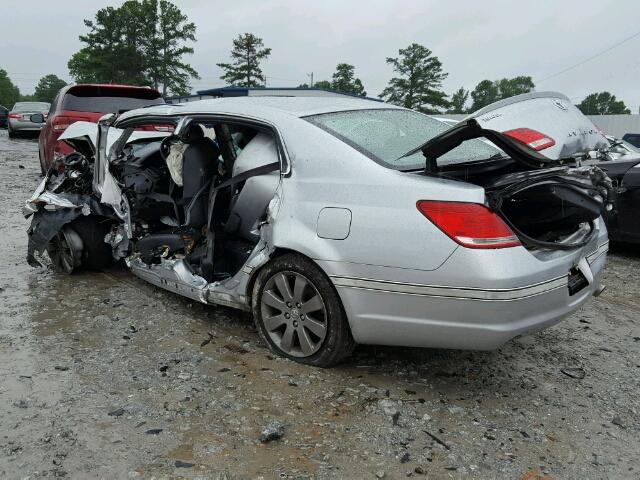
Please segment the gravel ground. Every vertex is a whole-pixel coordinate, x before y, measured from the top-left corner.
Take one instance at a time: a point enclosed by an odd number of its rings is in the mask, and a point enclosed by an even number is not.
[[[0,235],[3,247],[0,277],[0,478],[319,478],[510,478],[533,479],[636,478],[640,477],[640,365],[639,286],[640,248],[627,247],[611,254],[605,280],[607,290],[565,321],[541,333],[518,339],[493,352],[469,352],[360,346],[346,364],[327,370],[310,368],[272,356],[260,342],[248,316],[231,310],[200,305],[152,287],[122,270],[62,276],[29,267],[25,262],[27,221],[19,214],[23,203],[39,181],[36,141],[29,139],[12,141],[0,130]],[[260,435],[267,437],[281,437],[262,444]]]

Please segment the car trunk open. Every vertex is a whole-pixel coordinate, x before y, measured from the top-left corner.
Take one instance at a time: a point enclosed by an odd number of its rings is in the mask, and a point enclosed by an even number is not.
[[[463,181],[481,186],[485,189],[487,205],[505,220],[526,248],[538,248],[571,249],[586,245],[597,232],[596,221],[607,207],[611,189],[611,180],[596,166],[580,166],[573,156],[578,153],[563,146],[557,151],[563,151],[570,157],[554,159],[537,152],[504,133],[482,127],[476,119],[469,118],[418,147],[425,157],[425,174]],[[485,160],[439,165],[438,159],[465,141],[483,137],[505,152],[504,156]]]

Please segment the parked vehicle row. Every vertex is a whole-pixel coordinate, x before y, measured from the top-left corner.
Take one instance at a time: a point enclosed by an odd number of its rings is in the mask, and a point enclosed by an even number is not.
[[[601,215],[610,205],[612,182],[596,165],[581,165],[578,158],[607,145],[607,141],[564,95],[537,92],[494,104],[451,128],[425,115],[394,106],[356,99],[244,97],[155,106],[104,117],[99,123],[75,122],[59,138],[77,151],[56,160],[24,209],[31,218],[28,261],[38,265],[37,254],[46,249],[58,270],[68,273],[84,268],[99,268],[123,258],[133,273],[155,285],[207,304],[221,304],[251,311],[263,339],[276,353],[307,364],[329,367],[348,355],[356,343],[475,349],[493,349],[513,337],[554,324],[599,292],[609,239]],[[165,129],[139,130],[151,124]]]

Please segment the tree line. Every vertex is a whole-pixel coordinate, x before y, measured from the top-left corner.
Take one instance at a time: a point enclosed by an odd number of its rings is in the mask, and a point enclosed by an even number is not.
[[[188,95],[191,90],[190,79],[200,79],[197,71],[183,59],[194,52],[190,44],[196,41],[196,27],[178,7],[168,0],[128,0],[118,7],[106,7],[97,11],[94,20],[84,20],[88,33],[78,36],[84,46],[72,56],[68,63],[69,74],[78,83],[116,83],[153,86],[164,95]],[[495,80],[483,79],[471,91],[460,87],[449,96],[443,89],[442,83],[448,77],[439,58],[423,45],[415,43],[399,50],[397,57],[386,57],[386,63],[392,67],[394,75],[378,97],[388,102],[428,114],[449,113],[470,113],[499,100],[535,90],[535,84],[531,76],[520,76]],[[220,78],[232,86],[263,87],[267,81],[260,65],[271,55],[271,48],[266,47],[262,39],[251,33],[243,33],[233,40],[229,61],[215,64],[224,71]],[[0,104],[10,105],[19,100],[31,100],[50,101],[65,82],[51,73],[41,79],[33,95],[23,96],[11,82],[4,70],[0,70]],[[347,63],[338,63],[331,78],[300,84],[298,88],[315,88],[328,89],[360,96],[367,96],[362,80],[356,76],[355,66]],[[577,105],[585,114],[631,113],[623,102],[607,91],[590,94]]]

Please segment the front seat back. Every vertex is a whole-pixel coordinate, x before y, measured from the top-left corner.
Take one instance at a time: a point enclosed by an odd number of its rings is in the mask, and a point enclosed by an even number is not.
[[[183,183],[182,202],[185,214],[185,225],[198,229],[202,228],[207,223],[208,195],[215,173],[217,161],[220,151],[213,141],[205,136],[200,126],[194,125],[188,130],[184,140],[188,145],[183,154]]]

